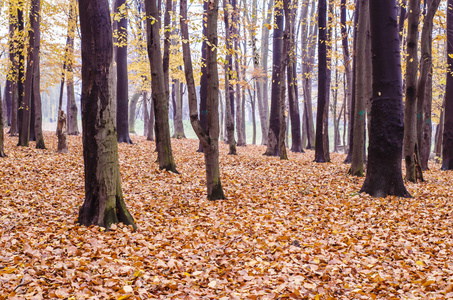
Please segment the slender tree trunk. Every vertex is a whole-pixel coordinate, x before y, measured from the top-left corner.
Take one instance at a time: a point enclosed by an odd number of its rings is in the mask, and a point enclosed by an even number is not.
[[[19,52],[19,66],[17,86],[18,88],[18,101],[19,105],[18,112],[19,137],[18,146],[28,146],[29,139],[30,119],[30,115],[31,105],[30,101],[31,87],[32,71],[28,73],[28,81],[24,74],[25,68],[24,64],[25,60],[24,55],[22,50],[25,46],[23,40],[19,38],[18,46]],[[17,16],[18,28],[19,32],[24,32],[23,7],[19,6],[17,9]],[[27,67],[28,69],[28,64],[32,66],[31,60],[31,53],[27,55],[29,55],[29,59],[27,59]],[[27,90],[28,88],[28,94],[26,90],[24,96],[24,85]],[[30,45],[34,45],[34,42],[28,42]],[[25,81],[30,83],[27,85],[23,84]],[[29,37],[30,41],[31,41],[31,37]]]
[[[352,160],[351,167],[349,171],[351,175],[360,177],[364,175],[365,145],[366,126],[367,110],[366,106],[371,96],[372,80],[370,71],[372,70],[371,57],[371,44],[370,35],[369,12],[369,0],[359,0],[359,11],[357,33],[357,41],[355,48],[356,58],[358,62],[355,66],[356,70],[355,91],[354,125],[353,130]]]
[[[202,30],[202,37],[203,39],[201,52],[202,56],[201,61],[202,61],[200,83],[200,95],[199,106],[200,122],[203,129],[207,131],[207,74],[206,65],[207,45],[206,41],[207,31],[206,18],[205,14],[208,9],[208,2],[203,0],[203,9],[204,15],[203,13]],[[199,147],[198,152],[203,152],[201,141]],[[226,123],[228,120],[226,117]]]
[[[117,25],[117,50],[116,54],[117,76],[116,92],[117,102],[116,120],[117,128],[117,137],[119,143],[127,143],[132,144],[132,140],[130,139],[129,132],[128,93],[128,78],[127,55],[127,47],[128,39],[127,35],[128,19],[128,14],[126,0],[115,0],[115,12],[118,16],[115,18]]]
[[[443,147],[442,154],[442,170],[453,170],[453,0],[448,0],[447,7],[447,71],[445,105],[444,116],[443,135],[443,139],[442,143]]]
[[[231,82],[233,78],[233,69],[232,46],[232,40],[229,34],[233,32],[232,31],[233,24],[230,24],[230,15],[229,17],[227,2],[225,1],[223,2],[225,29],[225,38],[226,48],[227,54],[225,59],[227,63],[225,65],[225,102],[226,122],[227,138],[229,146],[229,155],[236,155],[237,153],[235,136],[234,135],[234,87]]]
[[[443,102],[440,113],[439,123],[436,130],[435,145],[435,149],[434,151],[437,163],[442,163],[442,154],[443,136],[443,132],[445,113],[445,105],[446,99],[444,94],[444,97],[442,104]]]
[[[3,109],[3,105],[0,105],[0,157],[6,157],[6,155],[4,151],[4,118]],[[0,92],[0,104],[2,103],[1,94]],[[1,91],[1,87],[0,89]]]
[[[404,131],[404,125],[402,95],[401,61],[399,45],[397,18],[397,8],[395,0],[370,0],[370,24],[371,32],[373,71],[373,95],[371,101],[371,116],[369,150],[366,178],[360,192],[364,192],[376,197],[384,197],[388,195],[394,195],[404,197],[411,197],[404,185],[401,169],[402,153],[402,143]]]
[[[427,170],[430,151],[431,149],[431,130],[432,125],[431,118],[432,87],[432,76],[429,74],[432,73],[432,42],[433,20],[441,0],[430,0],[428,3],[428,7],[426,15],[424,17],[423,26],[421,36],[421,42],[420,75],[417,84],[417,142],[420,147],[420,163],[422,170]]]
[[[143,97],[142,102],[143,100],[143,106],[144,124],[144,131],[143,135],[147,138],[148,134],[150,128],[149,126],[150,114],[148,110],[148,103],[147,96],[147,92],[143,91],[145,92],[142,92]],[[151,131],[153,131],[152,129],[151,127]]]
[[[184,127],[182,117],[182,98],[180,82],[178,79],[174,80],[175,96],[175,107],[174,128],[174,137],[178,139],[180,139],[185,138]]]
[[[135,93],[134,93],[129,104],[129,121],[128,119],[129,125],[128,123],[129,132],[135,134],[135,122],[136,116],[137,104],[139,99],[142,94],[139,92]]]
[[[123,198],[119,168],[117,140],[112,105],[110,72],[113,65],[113,48],[112,31],[109,8],[107,0],[79,0],[80,21],[82,46],[82,92],[81,101],[82,105],[83,145],[83,150],[85,170],[85,200],[79,211],[78,223],[86,226],[93,224],[110,229],[111,224],[121,222],[127,225],[131,225],[136,228],[134,220],[127,209]]]
[[[168,100],[165,85],[162,56],[161,54],[159,28],[159,22],[152,22],[152,18],[157,21],[159,17],[156,0],[145,0],[147,18],[148,54],[150,59],[152,82],[152,95],[156,121],[155,127],[156,137],[156,144],[158,155],[159,168],[176,173],[176,166],[173,157],[171,145],[168,114]]]
[[[270,29],[264,24],[272,24],[272,8],[274,5],[274,0],[269,0],[267,10],[263,10],[263,17],[262,36],[261,40],[263,43],[261,49],[262,87],[262,105],[263,109],[262,114],[264,118],[264,124],[261,124],[263,133],[262,138],[262,145],[268,145],[269,127],[269,99],[268,101],[269,82],[267,74],[268,74],[268,65],[269,43],[269,35]]]
[[[8,75],[9,85],[7,81],[9,88],[9,95],[11,98],[11,122],[10,135],[15,137],[18,133],[18,112],[19,102],[18,95],[19,83],[20,83],[18,79],[20,74],[18,69],[23,68],[23,61],[20,60],[20,54],[21,50],[19,46],[21,42],[20,38],[17,33],[19,32],[18,12],[17,5],[12,1],[10,1],[9,6],[9,53],[9,71]],[[22,74],[21,81],[23,78],[23,71]]]
[[[66,74],[67,78],[66,82],[67,92],[67,135],[79,135],[78,126],[78,110],[75,98],[74,87],[74,73],[73,69],[74,61],[74,45],[75,33],[77,25],[77,2],[74,0],[70,0],[70,7],[68,25],[67,50],[66,69]]]
[[[283,30],[284,24],[283,9],[281,5],[275,5],[274,10],[275,22],[273,34],[273,61],[272,82],[271,105],[271,109],[269,129],[267,149],[264,155],[271,156],[279,156],[279,147],[280,125],[281,127],[280,116],[281,106],[280,101],[282,84],[283,78],[281,73],[282,69],[281,67],[282,63],[283,47]]]
[[[220,178],[218,141],[219,135],[219,126],[218,103],[219,88],[217,68],[217,48],[209,49],[206,59],[207,71],[207,81],[209,85],[207,102],[208,108],[207,119],[208,130],[204,130],[198,117],[197,106],[197,102],[190,47],[188,43],[182,43],[183,53],[184,67],[188,90],[190,117],[191,124],[194,130],[203,146],[205,157],[206,172],[207,196],[208,200],[216,200],[225,199]],[[218,7],[218,0],[210,0],[210,5],[206,7],[207,19],[207,40],[212,47],[217,47],[217,29]],[[188,26],[186,22],[187,18],[187,0],[180,0],[180,12],[181,20],[180,22],[182,39],[189,40]]]

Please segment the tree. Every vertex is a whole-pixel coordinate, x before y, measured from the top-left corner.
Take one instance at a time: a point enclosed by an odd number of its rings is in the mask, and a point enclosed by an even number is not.
[[[447,66],[446,93],[445,110],[443,132],[443,137],[442,164],[441,170],[453,170],[453,0],[448,0],[447,13]]]
[[[283,52],[283,29],[284,25],[283,6],[282,1],[278,1],[274,6],[274,16],[275,20],[273,36],[273,61],[272,80],[271,103],[271,108],[269,125],[267,151],[263,155],[272,156],[278,156],[280,128],[280,100],[283,77],[281,73],[282,56]]]
[[[17,79],[18,101],[19,106],[17,116],[18,120],[19,134],[19,139],[18,146],[28,146],[29,138],[30,116],[30,97],[24,97],[24,80],[25,82],[24,74],[25,68],[24,63],[25,61],[23,47],[24,49],[24,43],[23,38],[19,37],[17,42],[18,60],[18,75]],[[23,33],[24,31],[23,9],[22,3],[18,3],[20,4],[17,8],[17,30]]]
[[[128,111],[128,77],[127,54],[128,35],[127,31],[128,23],[128,13],[126,4],[126,0],[115,0],[115,19],[117,30],[117,49],[116,54],[117,76],[116,92],[117,102],[116,123],[117,121],[117,136],[118,142],[132,144],[129,134]]]
[[[225,59],[226,62],[225,67],[225,106],[226,124],[227,138],[229,146],[229,155],[237,155],[236,140],[235,141],[234,131],[235,127],[234,120],[234,106],[235,96],[234,87],[231,82],[233,79],[233,73],[232,38],[229,36],[234,32],[233,27],[232,20],[230,20],[230,15],[228,11],[228,6],[227,1],[224,0],[223,3],[224,12],[225,32],[225,39],[226,49],[227,53]],[[240,112],[236,111],[237,115]]]
[[[77,2],[74,0],[70,0],[69,16],[68,20],[68,24],[67,41],[65,54],[68,56],[65,60],[66,66],[66,74],[67,78],[66,82],[67,92],[67,131],[68,135],[79,135],[77,120],[78,120],[78,112],[77,105],[75,100],[74,85],[74,69],[73,67],[75,62],[74,53],[74,45],[75,33],[77,25]]]
[[[155,121],[156,144],[158,155],[159,168],[169,171],[177,173],[175,164],[172,152],[170,136],[168,112],[168,100],[165,86],[163,62],[160,45],[159,22],[159,12],[157,6],[156,0],[146,0],[145,3],[147,19],[147,34],[148,52],[151,68],[152,96],[154,107],[155,117]]]
[[[79,0],[82,56],[82,89],[81,102],[82,106],[83,148],[85,179],[85,200],[79,211],[78,223],[88,226],[92,224],[108,228],[114,223],[122,222],[126,225],[131,225],[136,228],[134,220],[127,209],[123,198],[119,168],[117,139],[114,118],[115,113],[112,107],[112,99],[109,86],[113,60],[113,47],[112,30],[108,0]]]
[[[416,109],[417,107],[417,82],[418,60],[418,27],[420,11],[420,0],[409,0],[408,15],[408,23],[406,67],[406,78],[405,82],[406,86],[406,95],[404,119],[404,144],[403,152],[406,168],[406,178],[408,181],[415,182],[419,179],[423,181],[422,171],[419,164],[420,162],[420,146],[417,141],[416,123],[417,113]]]
[[[180,0],[180,24],[183,41],[182,45],[183,51],[184,67],[188,90],[189,99],[190,119],[193,128],[203,146],[205,159],[206,171],[207,196],[209,200],[219,200],[225,198],[220,178],[218,141],[219,135],[219,126],[218,103],[219,88],[217,68],[217,29],[218,7],[218,0],[210,0],[209,4],[206,8],[207,18],[207,41],[212,48],[207,50],[206,63],[208,89],[207,108],[207,131],[203,128],[198,117],[195,84],[193,73],[193,69],[189,43],[187,8],[187,0]]]
[[[368,160],[366,178],[360,192],[364,192],[376,197],[383,197],[390,195],[406,197],[411,197],[404,185],[401,169],[402,151],[402,144],[404,129],[402,95],[402,81],[397,19],[397,8],[395,0],[370,0],[370,20],[372,51],[373,92],[371,102],[371,111],[370,136],[368,152]]]
[[[1,101],[0,102],[0,157],[6,157],[6,155],[4,151],[4,132],[3,128],[4,124],[3,113],[3,105],[1,105],[2,101]],[[0,93],[0,100],[1,100],[1,95]]]
[[[327,51],[327,9],[326,0],[319,0],[318,5],[318,24],[319,28],[318,45],[318,104],[316,122],[316,134],[315,157],[315,162],[323,163],[330,161],[329,154],[329,149],[325,149],[325,142],[324,144],[325,135],[328,134],[326,124],[328,105],[327,106],[328,100],[327,98],[329,86],[328,88]]]
[[[128,120],[129,124],[128,126],[130,134],[131,133],[136,133],[135,130],[135,121],[137,106],[138,101],[142,93],[138,92],[134,93],[129,104],[129,116]],[[143,100],[144,102],[146,101],[144,100]]]

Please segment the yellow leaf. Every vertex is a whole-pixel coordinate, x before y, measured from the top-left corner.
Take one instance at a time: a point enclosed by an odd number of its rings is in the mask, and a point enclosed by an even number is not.
[[[424,266],[424,263],[422,261],[418,260],[416,263],[417,265]]]

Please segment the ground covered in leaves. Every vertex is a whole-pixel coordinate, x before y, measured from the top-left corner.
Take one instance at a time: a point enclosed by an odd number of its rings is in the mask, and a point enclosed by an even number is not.
[[[435,163],[424,175],[427,182],[407,185],[413,199],[390,197],[377,199],[358,193],[363,180],[347,175],[347,165],[342,164],[345,155],[332,154],[333,163],[317,164],[312,162],[315,153],[296,154],[290,153],[288,162],[263,156],[264,146],[239,147],[239,156],[227,156],[227,145],[221,145],[221,178],[228,200],[212,202],[206,200],[203,154],[195,152],[199,143],[194,140],[173,140],[173,149],[179,175],[158,170],[154,143],[133,135],[134,145],[120,145],[120,162],[124,195],[128,206],[138,225],[137,232],[121,225],[115,226],[108,233],[97,227],[81,227],[74,223],[84,198],[83,163],[80,137],[69,137],[69,154],[56,154],[56,137],[49,132],[46,136],[47,151],[16,147],[17,138],[6,137],[5,147],[8,157],[0,160],[0,299],[292,299],[443,299],[453,297],[452,172],[441,172]]]

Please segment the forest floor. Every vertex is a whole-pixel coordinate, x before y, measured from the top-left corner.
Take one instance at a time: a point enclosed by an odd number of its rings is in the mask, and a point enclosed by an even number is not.
[[[239,156],[227,156],[227,145],[221,144],[221,177],[227,200],[212,202],[206,200],[204,161],[196,140],[171,140],[179,175],[158,170],[154,143],[133,135],[134,145],[119,145],[122,185],[127,205],[138,226],[136,232],[120,224],[108,232],[98,227],[85,227],[75,224],[79,208],[84,200],[84,187],[81,137],[68,137],[69,154],[56,154],[56,136],[52,133],[45,133],[47,150],[35,150],[33,142],[30,148],[16,147],[17,138],[6,137],[5,148],[8,157],[0,159],[0,299],[304,299],[444,299],[453,297],[453,172],[442,172],[436,163],[424,174],[426,182],[417,184],[405,183],[413,198],[408,199],[395,197],[375,198],[358,193],[364,179],[347,175],[348,166],[343,164],[344,155],[332,154],[332,163],[318,164],[313,162],[314,152],[299,154],[290,153],[287,161],[263,156],[264,146],[239,147]]]

